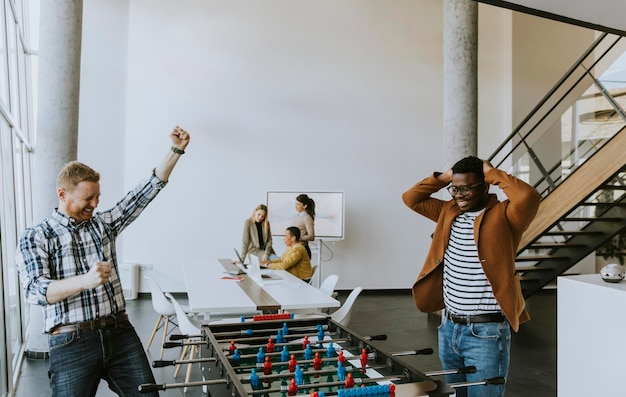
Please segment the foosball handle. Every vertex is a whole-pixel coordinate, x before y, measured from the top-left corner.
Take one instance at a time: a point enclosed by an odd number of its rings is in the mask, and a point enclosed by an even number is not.
[[[166,342],[163,344],[163,348],[167,348],[182,347],[182,343],[180,342]]]
[[[165,384],[142,384],[138,386],[138,391],[141,393],[148,393],[161,390],[166,390],[166,388]]]
[[[497,376],[499,377],[487,378],[489,379],[484,379],[485,385],[496,385],[505,384],[506,382],[505,378],[501,376]]]
[[[152,364],[153,368],[160,368],[162,367],[175,365],[175,361],[173,360],[154,360]]]
[[[187,339],[189,336],[187,335],[177,334],[173,334],[169,336],[169,340],[171,341]]]
[[[379,334],[381,335],[376,335],[362,338],[368,341],[375,340],[387,340],[387,335],[385,334]]]
[[[476,371],[476,367],[474,366],[465,366],[467,367],[462,367],[457,370],[459,374],[466,373],[464,374],[471,373],[475,373]]]
[[[433,349],[431,348],[426,348],[418,350],[415,351],[415,355],[429,355],[433,354]]]

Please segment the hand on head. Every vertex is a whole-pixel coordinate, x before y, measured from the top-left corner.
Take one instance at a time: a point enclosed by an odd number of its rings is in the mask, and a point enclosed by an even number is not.
[[[485,174],[489,171],[494,168],[488,160],[483,160],[483,173]]]
[[[436,178],[445,183],[450,183],[452,180],[452,176],[453,174],[452,169],[450,169],[440,175]]]

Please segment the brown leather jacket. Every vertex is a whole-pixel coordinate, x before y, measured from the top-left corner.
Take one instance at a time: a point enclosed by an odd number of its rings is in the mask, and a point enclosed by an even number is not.
[[[485,174],[485,182],[499,186],[509,199],[500,202],[493,193],[485,211],[475,219],[474,236],[483,270],[492,287],[496,299],[513,330],[517,332],[520,324],[531,318],[525,309],[525,301],[522,294],[519,278],[515,270],[515,256],[522,234],[528,227],[536,214],[540,201],[539,195],[535,189],[523,181],[498,169],[493,168]],[[424,264],[412,289],[414,301],[418,309],[425,312],[431,312],[444,308],[443,293],[443,258],[448,242],[453,221],[461,212],[454,200],[443,201],[429,196],[447,185],[432,175],[417,183],[402,195],[405,204],[414,211],[436,222],[436,226],[429,251]]]

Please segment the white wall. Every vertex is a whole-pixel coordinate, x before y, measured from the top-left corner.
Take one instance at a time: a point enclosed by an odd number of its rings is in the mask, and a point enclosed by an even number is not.
[[[102,208],[109,206],[159,162],[169,146],[167,135],[173,126],[179,124],[191,132],[192,142],[172,176],[170,184],[123,236],[119,261],[154,266],[150,273],[168,290],[184,290],[181,263],[190,261],[214,264],[218,257],[232,257],[232,247],[239,247],[243,222],[257,204],[264,202],[266,190],[343,190],[346,195],[345,241],[329,244],[335,256],[323,266],[324,275],[339,274],[339,290],[359,285],[367,289],[410,288],[422,264],[434,225],[405,208],[399,196],[412,184],[433,171],[451,166],[441,161],[442,92],[442,4],[435,0],[393,0],[295,1],[291,0],[237,1],[95,0],[85,3],[86,24],[82,44],[98,61],[83,63],[79,157],[109,177],[103,180]],[[492,116],[480,117],[490,144],[479,143],[480,155],[486,156],[510,130],[511,79],[510,52],[510,13],[481,12],[480,24],[504,35],[481,47],[481,58],[490,66],[488,90],[480,94],[479,103],[488,104]],[[112,67],[127,75],[118,82],[104,85],[100,77]],[[118,41],[102,50],[107,41],[101,29],[106,26]],[[112,102],[126,106],[101,109],[104,118],[95,110]],[[115,128],[109,136],[104,123]],[[121,42],[127,30],[127,49]],[[86,144],[96,138],[96,147]]]

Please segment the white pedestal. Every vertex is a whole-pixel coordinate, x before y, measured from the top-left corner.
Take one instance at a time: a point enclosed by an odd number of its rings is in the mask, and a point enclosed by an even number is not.
[[[623,396],[626,373],[626,280],[619,283],[608,283],[602,280],[599,274],[558,277],[557,308],[558,363],[557,380],[558,397],[592,396]]]

